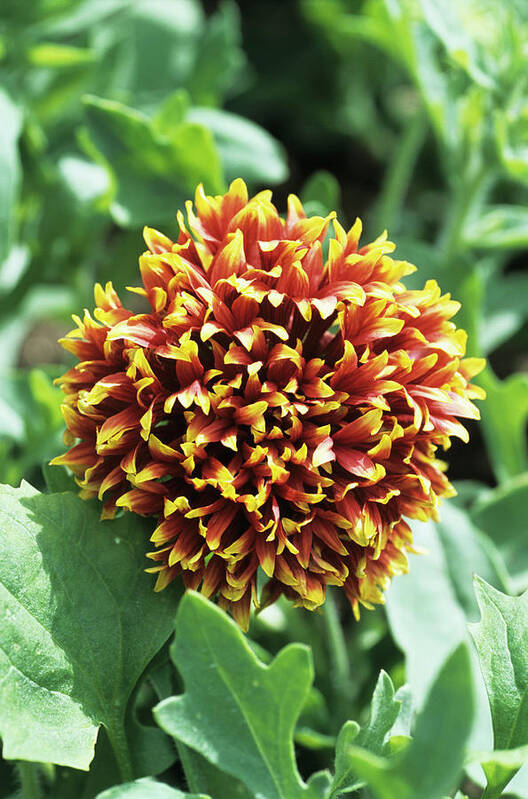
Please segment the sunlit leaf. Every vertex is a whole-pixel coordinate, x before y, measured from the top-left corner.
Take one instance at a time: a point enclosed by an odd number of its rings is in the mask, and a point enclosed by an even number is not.
[[[526,426],[528,418],[528,376],[521,374],[515,374],[504,380],[497,379],[489,367],[478,377],[479,383],[486,389],[487,397],[481,407],[482,417],[482,427],[494,471],[499,481],[507,479],[528,470],[528,447],[526,435]]]
[[[162,783],[154,781],[150,779],[141,779],[136,781],[113,787],[99,794],[95,799],[210,799],[202,794],[186,793]]]
[[[313,672],[309,651],[302,645],[291,645],[282,650],[269,667],[263,665],[252,652],[239,628],[218,608],[198,594],[187,594],[181,601],[176,624],[176,637],[171,649],[171,655],[184,680],[186,691],[182,696],[169,698],[158,705],[154,712],[157,721],[165,731],[186,745],[199,752],[213,764],[242,781],[258,799],[295,799],[299,797],[315,797],[321,795],[303,782],[297,770],[293,746],[293,730],[312,683]]]
[[[221,159],[227,181],[240,176],[249,182],[263,183],[271,185],[283,182],[288,175],[285,153],[279,142],[260,126],[250,120],[223,110],[195,107],[190,110],[187,119],[211,131]]]
[[[466,644],[460,644],[448,658],[433,684],[423,709],[417,718],[414,729],[412,741],[395,760],[389,760],[359,747],[351,746],[348,751],[349,764],[367,783],[378,799],[416,799],[421,796],[430,799],[439,799],[456,784],[460,777],[464,761],[464,748],[471,730],[473,713],[472,679],[469,653]]]
[[[519,597],[510,597],[496,590],[476,576],[475,589],[481,612],[481,621],[470,628],[477,649],[491,709],[495,750],[514,749],[528,745],[528,592]],[[524,752],[524,759],[520,764],[514,756],[511,760],[498,758],[482,765],[490,785],[491,797],[500,796],[502,791],[526,759]]]
[[[115,181],[115,195],[110,209],[118,224],[133,226],[173,219],[176,211],[193,192],[196,185],[202,181],[207,192],[218,193],[223,187],[220,164],[211,133],[201,125],[193,122],[184,122],[161,134],[148,117],[133,109],[116,102],[87,96],[85,104],[90,139]]]
[[[144,574],[146,530],[140,519],[131,517],[101,524],[97,509],[72,494],[43,495],[26,484],[19,489],[2,487],[0,503],[0,596],[2,624],[0,628],[0,726],[4,758],[57,763],[87,770],[92,757],[99,724],[105,725],[123,770],[136,768],[127,765],[123,739],[128,700],[145,667],[170,634],[175,604],[174,591],[154,594],[150,577]]]

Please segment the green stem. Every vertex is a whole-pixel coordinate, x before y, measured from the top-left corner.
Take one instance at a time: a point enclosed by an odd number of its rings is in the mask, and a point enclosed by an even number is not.
[[[123,782],[128,782],[134,780],[134,773],[130,749],[125,730],[124,714],[116,719],[114,723],[107,726],[107,732],[114,754],[121,778]]]
[[[461,176],[453,189],[446,221],[443,229],[439,237],[438,244],[445,266],[449,267],[464,248],[463,239],[463,231],[468,218],[473,210],[475,205],[481,198],[484,187],[488,177],[487,171],[484,167],[470,175]]]
[[[346,697],[350,695],[350,673],[348,653],[345,639],[339,617],[334,594],[331,588],[327,588],[324,612],[325,625],[328,639],[333,681],[337,696]]]
[[[426,119],[423,109],[419,109],[410,120],[400,140],[398,148],[387,169],[381,191],[381,195],[375,216],[376,230],[380,230],[386,228],[392,232],[397,230],[402,206],[406,196],[416,162],[424,140],[427,128]]]
[[[204,785],[198,774],[193,762],[192,756],[186,746],[177,740],[175,741],[177,750],[189,790],[193,792],[199,792],[204,790]]]
[[[481,795],[481,799],[500,799],[503,791],[504,786],[499,788],[496,786],[492,787],[488,784]]]
[[[35,764],[27,761],[19,761],[17,764],[17,768],[21,786],[21,790],[23,799],[41,799],[42,796],[37,772],[37,768]]]

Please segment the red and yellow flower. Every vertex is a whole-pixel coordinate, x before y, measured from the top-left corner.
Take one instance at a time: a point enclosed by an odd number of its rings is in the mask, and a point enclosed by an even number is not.
[[[252,600],[257,604],[257,568],[269,578],[259,602],[269,602],[282,593],[311,610],[324,602],[326,585],[342,585],[355,611],[379,602],[392,575],[406,571],[411,535],[406,519],[436,519],[439,498],[453,493],[435,450],[448,447],[452,435],[467,441],[468,433],[458,418],[477,419],[479,413],[471,401],[483,393],[468,380],[482,368],[482,360],[464,357],[466,334],[450,321],[460,306],[429,280],[423,290],[407,290],[400,280],[416,268],[391,256],[395,246],[382,235],[372,243],[360,247],[361,221],[346,232],[333,215],[307,218],[298,197],[289,197],[287,219],[281,219],[266,190],[249,199],[244,182],[236,179],[225,196],[209,197],[198,187],[194,207],[188,202],[186,220],[180,212],[178,241],[146,227],[147,252],[139,258],[143,286],[133,290],[148,300],[147,313],[135,313],[123,306],[111,283],[96,286],[94,317],[87,312],[61,344],[81,361],[61,378],[69,451],[53,462],[67,465],[75,474],[83,497],[104,499],[103,517],[112,517],[119,508],[159,518],[152,537],[157,591],[182,573],[185,585],[217,598],[245,628]]]

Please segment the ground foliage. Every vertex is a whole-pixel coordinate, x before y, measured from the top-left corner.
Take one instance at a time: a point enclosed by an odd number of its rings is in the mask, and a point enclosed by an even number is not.
[[[232,799],[335,799],[345,795],[391,799],[528,797],[528,682],[526,512],[528,493],[527,271],[528,89],[526,85],[528,14],[521,0],[367,0],[279,0],[248,4],[191,0],[6,0],[0,17],[0,483],[0,738],[0,798],[69,799]],[[69,327],[68,314],[90,303],[93,281],[112,279],[119,290],[134,281],[143,223],[175,233],[175,213],[201,180],[209,192],[221,191],[238,175],[253,189],[273,185],[281,208],[290,189],[300,194],[310,214],[337,210],[351,223],[362,214],[372,239],[387,227],[401,257],[419,264],[413,288],[433,276],[463,304],[456,323],[468,330],[470,355],[487,355],[488,367],[479,380],[489,394],[465,451],[457,444],[446,454],[459,494],[443,504],[441,523],[414,524],[416,542],[426,553],[411,556],[410,574],[396,580],[388,593],[387,606],[354,622],[343,597],[333,591],[319,614],[279,604],[253,619],[248,637],[224,614],[197,594],[181,596],[177,585],[156,596],[144,571],[145,521],[128,517],[100,523],[97,506],[79,500],[67,472],[44,465],[63,450],[59,392],[52,381],[66,366],[55,339]]]

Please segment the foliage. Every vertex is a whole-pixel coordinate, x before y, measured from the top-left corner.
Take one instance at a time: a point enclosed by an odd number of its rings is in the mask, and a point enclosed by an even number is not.
[[[0,737],[0,798],[49,799],[255,799],[357,796],[363,799],[427,799],[512,796],[528,799],[526,596],[528,569],[525,543],[528,490],[527,272],[528,230],[528,87],[526,83],[528,20],[525,2],[495,0],[302,0],[244,4],[190,0],[5,0],[0,21],[0,483]],[[408,283],[419,288],[431,276],[463,303],[456,322],[467,329],[469,354],[488,357],[481,427],[473,424],[465,455],[456,444],[446,455],[459,495],[441,506],[439,523],[412,524],[419,555],[411,555],[409,575],[396,579],[388,593],[386,611],[365,612],[355,623],[343,597],[332,591],[321,613],[311,613],[280,603],[253,618],[249,638],[204,598],[190,593],[178,604],[179,588],[154,595],[143,555],[152,524],[129,515],[101,523],[98,506],[78,500],[71,476],[45,463],[63,450],[59,392],[52,382],[68,365],[54,342],[69,326],[68,313],[92,303],[92,282],[113,280],[119,291],[133,280],[143,223],[175,230],[174,217],[200,180],[213,193],[239,175],[255,190],[277,185],[276,202],[283,208],[290,189],[300,195],[310,213],[365,217],[372,238],[387,227],[400,255],[421,267]]]

